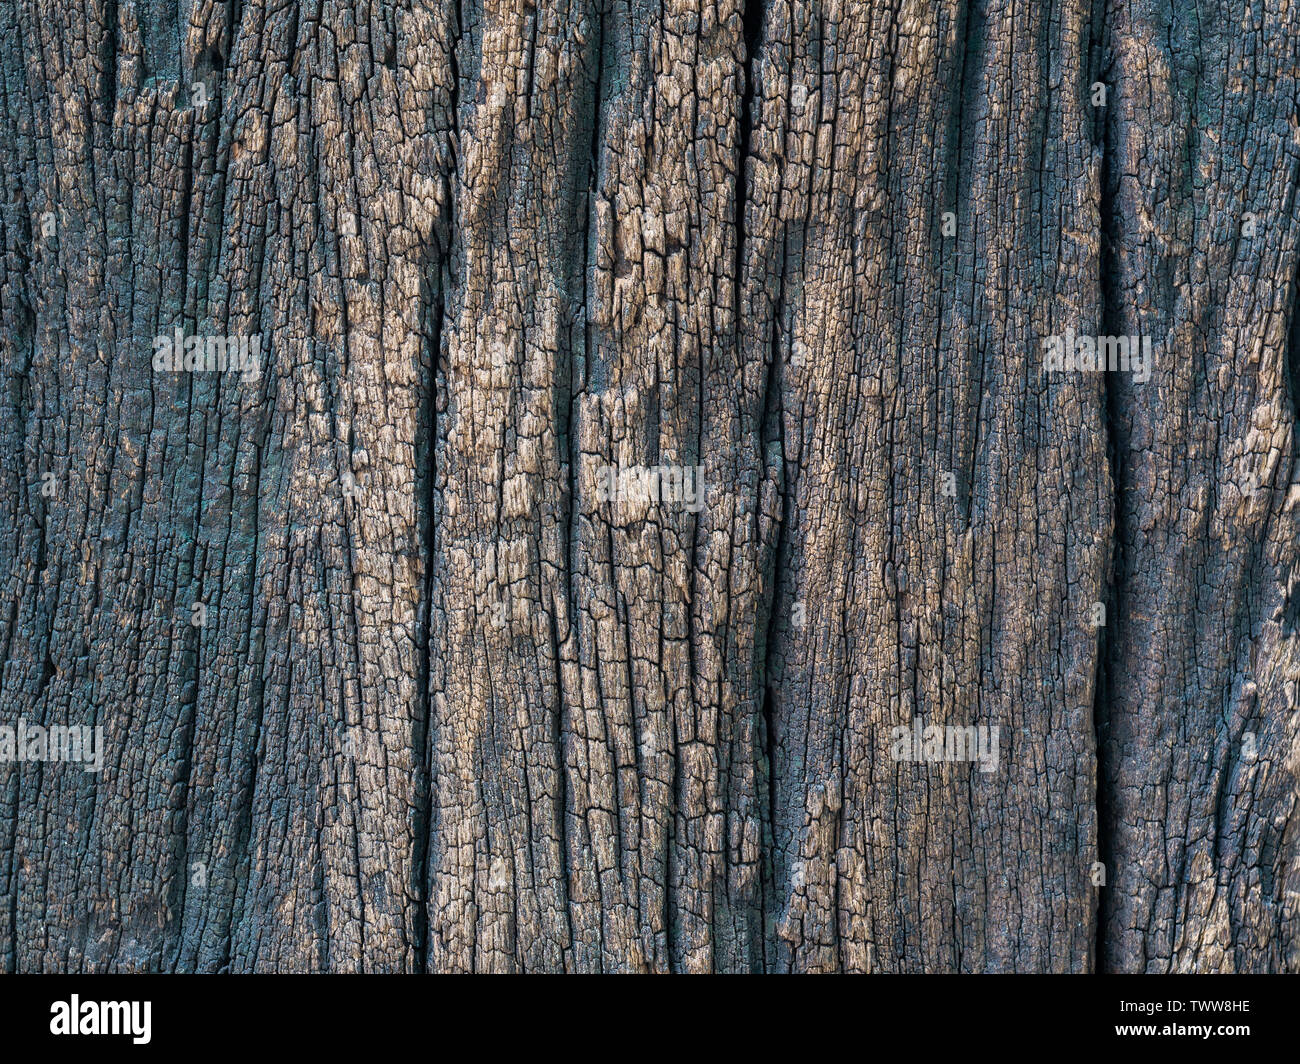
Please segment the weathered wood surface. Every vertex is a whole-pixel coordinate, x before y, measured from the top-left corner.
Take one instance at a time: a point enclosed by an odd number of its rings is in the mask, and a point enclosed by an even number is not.
[[[0,0],[0,452],[0,723],[102,725],[106,765],[0,761],[0,968],[11,971],[1300,971],[1300,631],[1300,489],[1296,429],[1300,357],[1300,5],[971,0],[424,2],[152,5],[91,0]],[[1152,375],[1044,372],[1043,340],[1065,332],[1152,337]],[[895,761],[890,734],[912,723],[999,728],[998,765]],[[260,373],[157,372],[153,343],[182,334],[261,337]],[[700,467],[704,506],[601,497],[604,467]]]

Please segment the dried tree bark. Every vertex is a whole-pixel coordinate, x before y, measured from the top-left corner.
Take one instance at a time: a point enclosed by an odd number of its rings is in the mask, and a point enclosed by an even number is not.
[[[1300,971],[1300,631],[1300,314],[1300,9],[1295,4],[938,0],[644,4],[637,0],[196,3],[0,0],[0,374],[0,724],[102,726],[105,766],[0,760],[0,967],[7,971]],[[1043,338],[1064,334],[1150,336],[1152,374],[1046,372]],[[997,765],[896,761],[890,735],[911,724],[999,729]],[[180,336],[259,338],[256,372],[157,370],[155,339]],[[699,469],[703,506],[603,493],[607,469]]]

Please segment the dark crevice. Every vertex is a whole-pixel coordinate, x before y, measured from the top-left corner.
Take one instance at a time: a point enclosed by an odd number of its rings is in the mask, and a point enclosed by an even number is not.
[[[417,489],[421,545],[425,566],[417,684],[423,712],[414,729],[412,742],[420,768],[416,789],[417,821],[414,828],[413,871],[418,879],[414,934],[414,966],[417,971],[428,972],[431,947],[430,895],[435,855],[432,842],[436,835],[434,752],[436,737],[433,707],[434,611],[436,554],[437,460],[439,403],[445,401],[436,387],[442,370],[455,251],[456,223],[457,160],[454,148],[447,155],[447,198],[422,275],[423,326],[429,339],[423,369],[424,404],[417,430],[416,449],[417,468],[424,476]],[[459,140],[460,77],[457,53],[463,34],[461,9],[457,3],[448,56],[450,79],[447,128],[441,131],[455,146]]]
[[[1094,687],[1093,721],[1095,740],[1097,861],[1103,865],[1106,878],[1102,886],[1089,886],[1099,894],[1095,911],[1094,973],[1105,971],[1105,930],[1108,917],[1113,857],[1110,835],[1112,814],[1108,792],[1113,768],[1107,755],[1109,727],[1109,701],[1112,684],[1112,631],[1121,615],[1122,553],[1127,528],[1118,430],[1123,406],[1113,374],[1099,373],[1103,395],[1103,418],[1113,508],[1109,555],[1104,576],[1104,626],[1097,627],[1096,672]],[[1103,334],[1124,335],[1115,204],[1120,177],[1113,107],[1102,107],[1098,120],[1102,153],[1100,191],[1099,318]],[[1103,69],[1108,73],[1114,61],[1109,55],[1103,20],[1093,20],[1098,34],[1095,59],[1104,63]],[[1090,86],[1084,86],[1084,106],[1091,106]]]
[[[435,521],[437,483],[438,395],[437,382],[442,358],[450,245],[430,253],[423,272],[426,288],[423,298],[428,322],[428,342],[423,367],[424,406],[417,429],[416,462],[423,481],[417,487],[421,544],[425,567],[417,681],[422,710],[413,730],[412,743],[419,769],[416,784],[416,807],[418,811],[413,833],[413,870],[418,879],[414,935],[414,966],[417,971],[428,971],[430,866],[434,803],[433,756],[433,680]],[[450,203],[445,221],[450,242]]]
[[[1286,506],[1292,490],[1300,490],[1300,436],[1300,259],[1292,283],[1290,305],[1290,321],[1288,329],[1284,371],[1284,383],[1288,391],[1292,420],[1291,443],[1291,460],[1288,471],[1290,477],[1279,489],[1281,494],[1280,505]],[[1285,595],[1279,620],[1283,637],[1294,637],[1300,630],[1300,582],[1291,579],[1284,587]]]
[[[433,580],[436,491],[437,421],[437,380],[443,332],[444,307],[441,289],[446,280],[439,253],[429,254],[423,273],[425,313],[430,319],[423,371],[424,406],[417,429],[415,452],[417,475],[423,478],[416,491],[421,549],[425,567],[419,635],[417,689],[422,711],[413,728],[412,747],[418,768],[415,802],[417,812],[413,832],[413,865],[417,903],[412,932],[414,939],[414,966],[417,971],[427,971],[428,937],[429,865],[433,802],[432,757],[432,700]]]
[[[181,962],[184,945],[184,914],[189,882],[189,850],[188,846],[190,793],[195,753],[194,741],[197,728],[197,711],[200,670],[199,666],[201,635],[202,629],[189,626],[194,641],[182,651],[182,675],[184,679],[179,696],[179,717],[176,741],[181,756],[175,764],[173,781],[175,829],[171,834],[173,849],[173,873],[168,886],[168,893],[165,903],[170,913],[174,913],[175,942],[172,950],[170,967],[173,972],[181,970]]]
[[[963,165],[966,147],[965,126],[978,120],[980,94],[983,83],[981,75],[985,47],[986,19],[976,8],[976,0],[968,0],[962,9],[958,35],[962,42],[957,92],[954,103],[949,110],[945,145],[951,150],[944,167],[943,211],[936,213],[935,224],[939,225],[939,238],[933,245],[943,250],[939,268],[944,290],[956,293],[959,282],[958,265],[962,256],[951,251],[966,245],[975,249],[974,220],[968,206],[978,198],[972,195],[973,173],[965,173]],[[955,485],[958,510],[964,507],[964,524],[969,528],[975,508],[975,494],[983,434],[990,424],[984,419],[985,363],[979,360],[979,376],[972,399],[965,401],[969,412],[968,432],[971,443],[965,483]],[[943,236],[943,212],[950,212],[958,229],[952,236]],[[935,325],[936,358],[940,357],[943,334],[941,321]],[[952,472],[956,473],[957,459],[954,455]],[[969,297],[974,306],[974,293]]]
[[[972,114],[979,114],[974,94],[979,88],[978,72],[982,64],[984,19],[978,18],[974,9],[976,0],[969,0],[962,8],[961,20],[957,32],[962,44],[955,105],[950,109],[945,144],[953,146],[945,170],[945,210],[955,210],[970,199],[969,194],[963,195],[961,187],[963,147],[964,143],[963,132],[969,104]],[[953,260],[948,270],[956,274],[955,257],[944,256]],[[972,71],[976,74],[972,85]]]
[[[117,103],[118,57],[120,53],[120,27],[119,8],[117,0],[109,0],[104,9],[105,31],[102,48],[102,70],[106,84],[107,96],[105,103],[106,120],[111,123],[116,112]]]
[[[231,34],[229,42],[229,55],[234,55],[236,41],[238,40],[238,33],[242,23],[244,0],[231,0],[229,25],[231,30]]]
[[[743,302],[749,192],[749,161],[751,157],[755,104],[755,60],[762,43],[766,13],[765,0],[745,0],[742,17],[744,51],[734,196],[735,252],[733,267],[733,335],[738,354],[737,364],[743,366],[747,355],[742,324],[745,320]],[[775,798],[771,788],[774,778],[771,761],[770,698],[766,688],[768,641],[755,645],[755,673],[758,719],[754,722],[750,756],[754,760],[755,799],[766,795],[766,808],[760,818],[760,835],[763,843],[769,841]],[[768,917],[766,899],[770,886],[769,847],[762,844],[757,889],[757,944],[753,960],[765,971],[767,964]],[[766,453],[768,419],[778,396],[780,363],[775,340],[778,330],[774,323],[774,338],[755,440],[762,458]],[[766,600],[758,599],[756,616],[757,632],[769,631],[775,610],[774,564],[762,578],[761,587],[767,590]],[[757,520],[761,516],[763,484],[759,484],[754,502]],[[702,410],[698,429],[703,432]],[[694,534],[698,537],[699,525],[696,521]],[[693,543],[692,558],[697,557]]]
[[[771,972],[777,957],[767,952],[772,929],[768,925],[776,916],[767,899],[776,903],[776,838],[778,802],[776,765],[775,679],[780,677],[773,660],[773,649],[784,642],[784,631],[777,608],[783,592],[783,582],[779,582],[777,574],[788,572],[783,556],[786,549],[786,536],[793,500],[784,489],[784,447],[778,435],[773,444],[781,450],[777,457],[777,506],[775,539],[769,559],[761,578],[767,601],[760,601],[757,631],[763,635],[755,649],[757,661],[761,663],[757,688],[762,700],[759,720],[758,755],[758,794],[767,796],[761,831],[760,917],[762,926],[763,972]],[[771,389],[768,402],[768,424],[779,427],[782,419],[776,389]]]
[[[1291,297],[1291,317],[1286,354],[1286,383],[1288,388],[1293,420],[1297,422],[1292,434],[1292,446],[1295,465],[1300,465],[1300,262],[1298,262],[1296,275],[1293,282]]]
[[[751,152],[754,102],[754,58],[760,43],[765,12],[763,0],[745,0],[743,14],[744,58],[742,95],[739,119],[739,138],[734,209],[736,226],[735,257],[733,272],[734,313],[734,327],[738,338],[740,328],[743,261],[746,244],[746,212],[748,197],[747,167]]]
[[[593,222],[599,190],[602,135],[602,105],[607,95],[605,58],[607,9],[602,3],[594,6],[597,24],[594,42],[595,69],[591,83],[590,135],[588,145],[580,266],[582,298],[582,370],[577,373],[573,343],[569,344],[568,387],[567,404],[561,405],[566,417],[559,434],[567,453],[568,477],[564,514],[565,586],[569,624],[578,628],[577,600],[572,577],[577,570],[577,547],[573,533],[574,515],[577,504],[577,476],[580,456],[574,406],[578,391],[589,385],[593,363],[594,336],[590,319],[591,297],[588,280],[597,258],[593,240]],[[561,861],[561,879],[565,889],[564,914],[570,957],[577,962],[577,951],[570,900],[571,880],[568,821],[569,791],[565,745],[569,730],[568,707],[562,683],[559,632],[553,634],[556,658],[556,705],[553,741],[557,762],[556,824],[559,832],[559,853]]]

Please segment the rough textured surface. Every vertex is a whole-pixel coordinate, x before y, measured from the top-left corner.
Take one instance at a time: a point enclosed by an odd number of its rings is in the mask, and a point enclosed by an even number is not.
[[[0,760],[0,969],[8,971],[1300,971],[1300,477],[1296,430],[1300,356],[1300,7],[1292,0],[1094,0],[670,0],[142,3],[0,0],[0,724],[102,726],[105,767]],[[1152,377],[1044,370],[1043,338],[1066,333],[1151,337]],[[997,767],[893,759],[891,732],[912,723],[1000,729]],[[260,336],[260,373],[157,371],[154,338],[183,335]],[[699,467],[704,505],[604,494],[605,468]]]

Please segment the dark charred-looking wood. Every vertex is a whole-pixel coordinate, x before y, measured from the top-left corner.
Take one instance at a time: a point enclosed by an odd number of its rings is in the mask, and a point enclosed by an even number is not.
[[[1300,349],[1300,9],[1225,0],[1212,15],[1167,2],[557,0],[147,4],[122,0],[0,0],[0,755],[6,729],[102,728],[102,767],[38,756],[0,756],[0,968],[6,971],[1189,972],[1300,971],[1300,484],[1296,431]],[[1099,372],[1049,364],[1058,340],[1129,338],[1151,361]],[[186,337],[243,363],[159,365]],[[926,758],[925,728],[977,743],[960,757]]]

